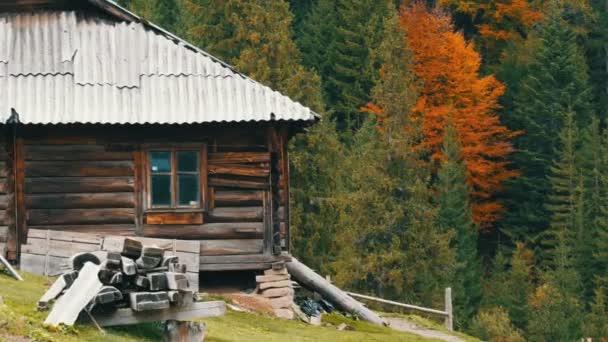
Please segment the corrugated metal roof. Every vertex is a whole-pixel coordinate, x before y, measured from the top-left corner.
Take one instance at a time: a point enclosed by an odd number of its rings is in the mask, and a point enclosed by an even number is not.
[[[8,13],[0,15],[0,120],[7,121],[12,107],[19,113],[20,122],[27,123],[195,123],[234,121],[314,120],[316,116],[311,110],[273,90],[239,73],[205,53],[172,36],[167,36],[158,28],[136,22],[118,22],[95,17],[85,13],[65,11],[26,13]]]

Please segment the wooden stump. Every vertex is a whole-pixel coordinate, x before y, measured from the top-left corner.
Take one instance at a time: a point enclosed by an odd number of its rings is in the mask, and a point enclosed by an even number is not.
[[[164,335],[164,341],[169,342],[197,342],[204,341],[206,330],[206,324],[201,322],[179,321],[172,320],[168,320],[165,324]]]

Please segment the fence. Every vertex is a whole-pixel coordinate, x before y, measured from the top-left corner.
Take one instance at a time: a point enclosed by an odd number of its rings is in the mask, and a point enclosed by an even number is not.
[[[445,317],[444,323],[446,328],[451,331],[453,331],[453,318],[452,301],[451,288],[445,288],[445,306],[444,311],[413,305],[383,299],[365,295],[349,292],[345,292],[352,297],[393,305],[413,310],[434,314],[440,315]]]

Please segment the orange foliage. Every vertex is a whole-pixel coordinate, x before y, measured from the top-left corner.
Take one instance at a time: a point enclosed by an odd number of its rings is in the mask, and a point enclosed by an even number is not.
[[[502,206],[494,200],[493,196],[501,187],[505,180],[516,176],[517,172],[507,169],[506,156],[514,150],[509,140],[518,134],[502,126],[496,112],[499,108],[498,99],[504,92],[504,85],[493,76],[480,77],[479,72],[482,60],[471,43],[467,43],[462,33],[455,32],[449,15],[437,9],[430,11],[422,4],[418,3],[402,8],[400,21],[407,33],[408,44],[414,55],[413,71],[421,82],[420,96],[412,111],[413,117],[420,120],[424,136],[424,146],[432,151],[431,160],[439,160],[443,158],[441,150],[446,122],[451,115],[458,134],[462,149],[462,155],[469,174],[468,178],[472,191],[473,218],[483,229],[487,229],[501,216]]]
[[[528,0],[439,0],[440,4],[448,6],[456,11],[469,16],[476,24],[477,29],[482,38],[484,51],[496,51],[503,42],[519,39],[532,25],[542,19],[542,13],[531,6]]]

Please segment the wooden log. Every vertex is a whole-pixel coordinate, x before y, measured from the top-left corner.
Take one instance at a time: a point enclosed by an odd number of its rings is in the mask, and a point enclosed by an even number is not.
[[[209,302],[197,302],[185,307],[172,306],[168,309],[139,312],[134,311],[129,308],[123,309],[119,309],[113,312],[98,313],[94,313],[94,317],[101,326],[114,326],[138,324],[148,322],[157,322],[169,320],[185,320],[221,316],[225,314],[225,303],[222,301],[211,301]]]
[[[216,174],[235,175],[239,176],[262,177],[268,177],[270,171],[268,167],[255,166],[244,164],[210,164],[208,167],[209,174]]]
[[[150,212],[145,214],[146,224],[157,225],[186,225],[203,224],[203,212]]]
[[[219,256],[201,256],[200,261],[201,265],[206,264],[240,264],[251,263],[266,264],[271,265],[265,269],[270,268],[273,263],[280,261],[290,261],[292,257],[284,255],[223,255]]]
[[[2,209],[6,209],[8,206],[9,199],[9,195],[5,194],[0,194],[0,210]]]
[[[132,177],[51,177],[49,178],[30,178],[26,179],[25,189],[26,193],[32,194],[43,193],[99,193],[122,192],[132,192],[134,189],[134,181]]]
[[[34,209],[28,210],[28,224],[35,225],[50,225],[73,224],[91,224],[134,223],[135,216],[134,209],[130,208],[116,208],[112,209]]]
[[[127,161],[133,159],[133,152],[127,151],[108,151],[106,147],[102,145],[25,145],[25,157],[26,161],[83,161],[87,160],[96,161]]]
[[[214,153],[209,153],[209,164],[224,164],[247,163],[262,163],[270,161],[270,154],[267,152],[225,152],[221,153],[218,152]]]
[[[7,242],[8,234],[8,227],[6,226],[0,226],[0,242]]]
[[[270,186],[267,180],[259,179],[249,180],[235,179],[225,178],[217,176],[209,176],[208,181],[209,186],[216,187],[238,188],[245,189],[266,189]]]
[[[204,240],[200,242],[200,255],[204,256],[225,255],[233,255],[256,254],[262,253],[263,247],[263,240],[253,239],[249,239],[245,240]]]
[[[79,225],[73,225],[30,225],[29,228],[39,230],[50,230],[55,232],[84,233],[95,236],[105,236],[109,235],[128,236],[134,236],[136,228],[134,224],[101,224]]]
[[[263,207],[225,207],[223,208],[215,208],[207,214],[207,222],[261,222],[263,219]]]
[[[237,222],[235,223],[208,223],[201,225],[178,225],[174,226],[152,225],[145,225],[143,228],[143,235],[149,237],[168,238],[172,238],[190,240],[203,240],[226,239],[261,239],[263,236],[263,224],[260,222]]]
[[[344,292],[332,284],[323,277],[317,274],[311,269],[293,257],[291,262],[287,263],[287,268],[292,277],[301,285],[319,293],[327,300],[333,303],[343,310],[354,314],[366,321],[379,325],[386,325],[386,322],[374,312],[367,308]]]
[[[26,196],[26,205],[28,209],[32,209],[83,208],[130,208],[134,207],[135,201],[133,192],[117,192],[115,193],[79,193],[57,194],[30,194]]]
[[[231,206],[262,206],[263,191],[235,191],[217,190],[215,193],[215,203],[216,207]]]
[[[6,161],[0,161],[0,177],[5,178],[7,177],[11,174],[10,169]]]
[[[8,189],[7,178],[0,177],[0,193],[4,194],[8,193]]]
[[[26,163],[26,168],[25,173],[26,177],[93,177],[97,176],[106,177],[132,176],[134,173],[133,161],[98,161],[92,162],[56,161],[45,162],[47,161],[32,161]]]

